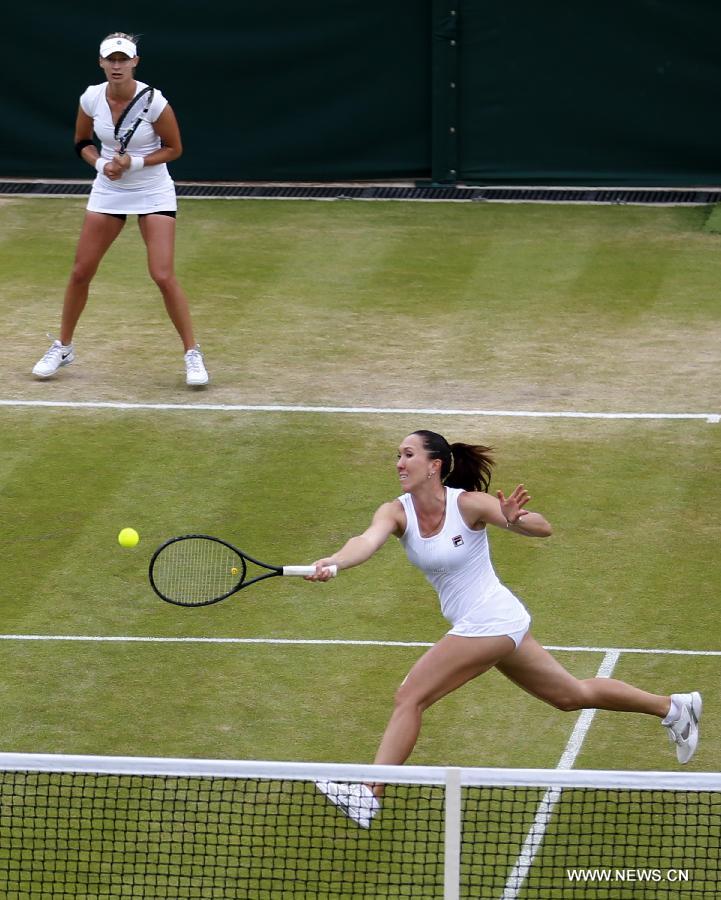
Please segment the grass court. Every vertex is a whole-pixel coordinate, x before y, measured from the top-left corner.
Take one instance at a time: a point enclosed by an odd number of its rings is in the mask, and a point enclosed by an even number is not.
[[[185,388],[181,348],[145,270],[144,247],[132,219],[102,264],[75,339],[77,361],[45,383],[29,374],[59,323],[62,295],[84,209],[83,199],[0,200],[1,323],[5,339],[0,414],[0,566],[2,751],[362,763],[372,760],[397,686],[420,653],[446,631],[433,592],[394,541],[368,563],[323,586],[281,579],[256,586],[213,607],[183,610],[158,601],[146,581],[149,555],[168,536],[193,531],[219,535],[270,563],[306,563],[332,551],[368,522],[378,504],[400,493],[394,468],[397,443],[420,426],[494,447],[498,461],[491,489],[524,483],[555,529],[551,540],[534,542],[491,530],[492,553],[499,576],[530,607],[535,635],[577,676],[594,676],[609,649],[621,649],[613,675],[658,693],[701,689],[705,705],[701,747],[688,770],[717,771],[721,763],[718,513],[721,460],[719,382],[721,247],[709,208],[181,200],[176,260],[212,379],[207,391]],[[565,753],[577,716],[547,708],[491,672],[429,710],[412,764],[554,768]],[[652,719],[598,712],[573,763],[576,768],[664,770],[678,768],[666,736]],[[141,532],[137,549],[121,550],[115,536],[126,525]],[[629,418],[545,416],[549,413],[633,413]]]

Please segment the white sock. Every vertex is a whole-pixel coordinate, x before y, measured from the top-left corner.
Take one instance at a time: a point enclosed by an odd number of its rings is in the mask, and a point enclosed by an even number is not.
[[[678,720],[681,714],[682,708],[672,696],[671,701],[671,705],[668,714],[662,721],[661,725],[669,725]]]

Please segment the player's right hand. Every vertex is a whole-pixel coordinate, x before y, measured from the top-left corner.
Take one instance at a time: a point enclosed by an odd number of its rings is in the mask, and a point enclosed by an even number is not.
[[[124,168],[114,158],[105,166],[104,173],[108,179],[113,181],[118,180],[124,175]]]
[[[332,578],[332,573],[329,567],[337,564],[330,558],[324,558],[315,562],[316,571],[313,575],[305,576],[305,580],[316,582],[326,582]]]

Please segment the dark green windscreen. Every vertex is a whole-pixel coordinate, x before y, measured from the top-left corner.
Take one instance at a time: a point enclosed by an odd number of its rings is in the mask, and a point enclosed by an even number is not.
[[[707,0],[611,0],[602,4],[484,0],[295,0],[178,2],[161,7],[134,8],[118,16],[84,0],[71,4],[40,2],[11,6],[4,15],[4,87],[0,97],[0,177],[90,179],[94,173],[72,153],[73,129],[78,97],[87,85],[104,80],[96,58],[100,39],[116,28],[141,34],[139,77],[164,91],[180,121],[186,153],[171,166],[174,177],[185,180],[272,180],[427,179],[439,182],[581,184],[714,184],[721,180],[719,104],[721,89],[721,4]]]

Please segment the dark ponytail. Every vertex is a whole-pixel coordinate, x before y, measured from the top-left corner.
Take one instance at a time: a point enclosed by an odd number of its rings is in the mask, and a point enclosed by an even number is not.
[[[442,464],[440,473],[442,482],[450,487],[471,491],[487,492],[490,484],[494,461],[491,455],[493,449],[480,445],[472,445],[460,442],[450,445],[442,435],[426,430],[419,430],[414,433],[422,439],[424,447],[432,459],[440,459]]]

